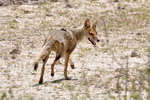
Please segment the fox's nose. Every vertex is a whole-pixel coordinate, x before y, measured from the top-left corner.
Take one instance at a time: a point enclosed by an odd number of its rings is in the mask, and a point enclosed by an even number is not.
[[[97,39],[97,43],[98,42],[101,40]]]

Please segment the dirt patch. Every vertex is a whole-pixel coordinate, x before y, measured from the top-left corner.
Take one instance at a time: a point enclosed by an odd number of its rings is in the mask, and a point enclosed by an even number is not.
[[[40,4],[48,2],[63,2],[68,3],[68,0],[0,0],[0,6],[4,6],[13,5],[17,5],[30,4]],[[70,8],[70,5],[66,5],[69,6]]]
[[[5,6],[0,8],[0,73],[0,98],[9,99],[28,99],[69,100],[71,99],[76,100],[80,99],[87,100],[97,100],[124,99],[125,97],[128,99],[132,98],[133,99],[145,100],[149,98],[149,80],[148,82],[149,72],[145,70],[149,64],[148,63],[148,58],[150,43],[149,39],[150,39],[150,3],[148,0],[144,2],[140,0],[129,2],[127,0],[123,0],[119,2],[109,2],[109,0],[69,0],[69,5],[63,2],[51,2],[31,4],[27,0],[23,0],[23,5],[13,5]],[[36,56],[39,52],[43,44],[43,42],[47,34],[52,30],[65,28],[66,29],[83,25],[84,21],[89,18],[92,22],[98,20],[97,30],[100,41],[95,48],[86,39],[79,44],[71,56],[71,57],[75,64],[75,70],[68,66],[68,76],[72,77],[72,80],[65,80],[63,75],[64,65],[60,64],[56,65],[54,69],[55,73],[55,77],[51,77],[50,67],[56,54],[53,51],[51,54],[45,68],[44,83],[40,85],[38,83],[41,71],[41,64],[36,72],[33,71],[33,63]],[[64,63],[63,58],[60,63]]]
[[[19,5],[28,3],[28,0],[0,0],[0,6],[4,6],[13,5]]]

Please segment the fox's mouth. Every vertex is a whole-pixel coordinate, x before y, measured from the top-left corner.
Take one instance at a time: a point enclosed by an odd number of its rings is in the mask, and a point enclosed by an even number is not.
[[[96,45],[95,41],[93,39],[89,38],[87,39],[94,45]]]

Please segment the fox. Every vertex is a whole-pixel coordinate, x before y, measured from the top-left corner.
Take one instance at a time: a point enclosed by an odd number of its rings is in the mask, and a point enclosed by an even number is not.
[[[39,80],[39,84],[42,84],[43,82],[43,78],[45,67],[45,63],[46,65],[48,58],[49,60],[49,56],[52,50],[53,51],[56,53],[56,56],[52,64],[51,65],[51,75],[53,78],[54,74],[54,67],[56,63],[60,60],[60,58],[64,57],[65,58],[64,69],[64,74],[65,80],[69,80],[70,79],[67,75],[67,71],[68,65],[69,62],[72,69],[74,69],[75,68],[74,63],[70,58],[71,53],[73,52],[78,43],[84,39],[85,38],[89,40],[94,46],[96,46],[96,42],[100,42],[99,41],[96,29],[97,21],[96,21],[93,23],[91,23],[89,19],[86,19],[83,26],[77,27],[78,28],[73,28],[69,30],[67,30],[63,28],[59,30],[54,30],[48,33],[45,40],[44,41],[43,46],[40,52],[36,57],[34,63],[34,70],[37,70],[39,62],[42,61],[43,63],[41,71],[41,75]]]

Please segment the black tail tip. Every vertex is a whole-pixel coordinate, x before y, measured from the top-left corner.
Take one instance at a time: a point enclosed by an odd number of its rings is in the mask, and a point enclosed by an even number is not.
[[[35,63],[34,66],[34,71],[37,70],[38,64],[39,63]]]

